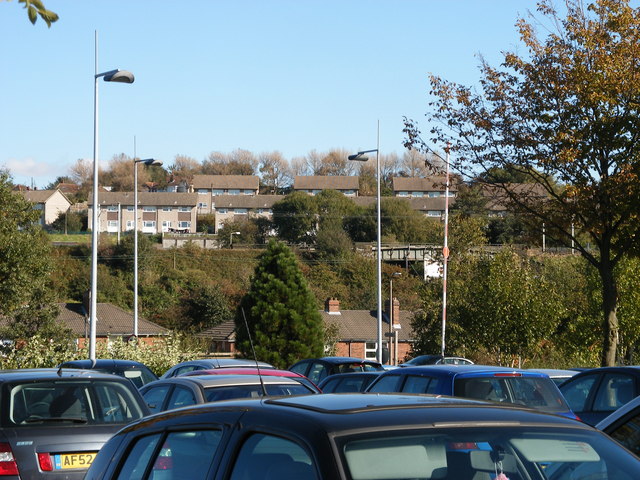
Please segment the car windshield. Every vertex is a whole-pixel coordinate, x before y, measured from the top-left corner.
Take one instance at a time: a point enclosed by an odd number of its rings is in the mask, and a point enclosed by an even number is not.
[[[627,451],[619,448],[605,436],[595,431],[569,428],[501,427],[467,428],[435,429],[413,432],[369,431],[365,434],[337,439],[344,464],[351,480],[420,479],[483,479],[496,478],[514,480],[583,480],[588,479],[609,480],[628,480],[637,479],[640,462]]]
[[[144,413],[130,388],[119,382],[95,380],[70,381],[63,379],[59,381],[44,381],[10,385],[7,397],[9,401],[8,409],[3,410],[3,423],[18,426],[38,425],[52,423],[105,424],[124,424],[143,417]]]
[[[363,372],[368,371],[377,371],[381,369],[375,365],[363,363],[346,363],[344,364],[340,364],[336,366],[337,373]]]
[[[210,387],[205,389],[205,396],[208,402],[233,399],[246,398],[255,398],[263,396],[263,386],[259,385],[241,385]],[[278,396],[301,395],[315,393],[302,384],[265,384],[266,391],[269,396]]]
[[[570,408],[558,390],[554,386],[551,380],[546,377],[499,376],[486,377],[456,378],[453,395],[457,396],[490,401],[505,402],[523,405],[549,412],[568,412]]]

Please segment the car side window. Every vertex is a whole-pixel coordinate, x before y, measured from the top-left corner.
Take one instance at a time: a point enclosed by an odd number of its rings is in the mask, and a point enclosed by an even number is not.
[[[180,386],[176,386],[170,397],[169,401],[167,405],[167,409],[173,409],[191,405],[193,405],[196,403],[196,399],[193,393],[190,389]]]
[[[139,438],[128,452],[126,459],[117,477],[118,480],[142,480],[147,466],[150,462],[151,457],[160,439],[160,433]]]
[[[307,370],[309,365],[309,362],[301,362],[289,368],[291,371],[297,373],[307,376],[306,373]]]
[[[562,385],[560,389],[568,404],[573,412],[581,412],[586,410],[586,404],[590,390],[597,379],[597,375],[588,375],[583,377]]]
[[[193,430],[187,431],[172,432],[168,434],[159,449],[160,434],[140,438],[129,452],[126,460],[118,476],[118,480],[142,480],[143,476],[149,465],[153,464],[148,478],[152,480],[157,479],[187,478],[191,480],[206,479],[211,464],[222,437],[222,432],[218,430]]]
[[[608,434],[637,456],[640,455],[640,414],[636,414],[628,419]]]
[[[428,393],[436,393],[437,389],[437,380],[431,377],[414,375],[407,375],[404,384],[402,388],[402,392],[407,393],[417,393],[421,394]]]
[[[250,436],[242,446],[234,464],[230,480],[296,480],[300,479],[311,480],[317,480],[318,477],[315,464],[305,449],[293,441],[272,435],[256,434]]]
[[[368,391],[372,392],[383,393],[391,393],[400,391],[400,384],[402,377],[399,375],[385,375],[380,377],[377,381],[368,388]]]
[[[323,363],[317,362],[312,364],[311,368],[307,377],[313,382],[317,384],[321,380],[329,375],[328,369]]]
[[[164,401],[170,389],[170,385],[161,385],[163,386],[151,387],[149,388],[142,393],[144,399],[152,413],[154,413],[162,411]]]
[[[609,373],[604,376],[598,390],[594,402],[594,411],[613,411],[633,399],[635,395],[634,388],[634,379],[627,375],[613,373]]]

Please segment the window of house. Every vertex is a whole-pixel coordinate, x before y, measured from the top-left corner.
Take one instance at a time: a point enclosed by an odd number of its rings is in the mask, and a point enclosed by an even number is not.
[[[156,212],[157,210],[158,209],[154,206],[144,206],[143,208],[143,212]]]
[[[427,216],[432,217],[438,217],[442,216],[442,211],[438,210],[430,210],[427,212]]]
[[[428,192],[428,197],[433,198],[437,198],[441,196],[439,191],[430,191],[432,192]]]
[[[162,224],[162,230],[166,232],[167,231],[171,228],[171,221],[163,221]]]
[[[218,213],[223,214],[224,214],[228,213],[228,209],[226,208],[220,208],[216,209]]]
[[[127,220],[126,223],[126,229],[129,230],[133,230],[134,228],[134,223],[136,223],[132,220]]]
[[[224,190],[222,189],[213,189],[212,191],[212,195],[222,195],[224,194]]]
[[[377,358],[376,354],[377,352],[377,342],[366,342],[365,345],[365,359],[372,360],[376,360]]]
[[[110,212],[117,212],[118,210],[118,205],[108,205],[107,207],[106,205],[106,210]]]
[[[165,212],[170,212],[172,211],[172,207],[168,206],[164,206],[163,208],[162,206],[162,211]]]
[[[192,208],[188,207],[180,206],[182,207],[178,207],[178,211],[181,212],[190,212]]]
[[[199,207],[197,208],[207,208],[208,206],[209,205],[205,202],[199,202],[197,206]]]
[[[398,196],[404,197],[409,196],[409,192],[407,191],[399,191],[397,195]]]
[[[117,230],[118,225],[118,221],[116,220],[109,220],[107,223],[108,227],[111,228],[116,228]]]
[[[252,190],[247,189],[243,190],[243,192],[245,195],[253,195],[254,193],[254,191]]]
[[[156,222],[154,221],[144,221],[143,223],[143,227],[146,228],[155,228],[156,226]]]
[[[229,195],[238,195],[240,194],[240,190],[238,189],[231,189],[228,191]]]
[[[234,208],[234,213],[237,214],[246,214],[248,213],[248,209],[244,208],[236,208],[235,210]]]
[[[197,193],[200,194],[209,194],[209,191],[210,190],[201,188],[197,190]]]
[[[183,228],[190,228],[191,226],[191,222],[187,221],[181,221],[179,222],[178,223],[178,227],[182,229]]]
[[[414,197],[419,198],[424,196],[424,192],[420,191],[414,191],[416,192],[412,192],[411,196]]]
[[[127,211],[129,212],[133,212],[135,210],[133,205],[128,205],[126,208]]]

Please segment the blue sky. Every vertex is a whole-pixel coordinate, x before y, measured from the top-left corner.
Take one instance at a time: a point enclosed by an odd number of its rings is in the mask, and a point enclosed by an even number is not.
[[[516,49],[519,43],[514,24],[519,16],[535,10],[535,0],[202,0],[182,1],[154,0],[45,0],[45,5],[61,17],[50,29],[40,19],[33,27],[18,0],[0,1],[0,165],[9,168],[15,182],[43,188],[60,175],[66,175],[79,158],[93,158],[93,89],[95,33],[98,37],[98,72],[119,68],[131,70],[137,79],[133,85],[99,83],[99,160],[103,166],[116,154],[135,155],[141,158],[153,157],[170,166],[176,155],[186,155],[202,162],[211,151],[229,152],[241,148],[255,153],[279,151],[288,159],[340,147],[351,151],[376,148],[376,122],[380,122],[380,153],[403,153],[402,117],[422,120],[428,108],[428,73],[471,86],[478,81],[478,53],[494,64],[500,63],[500,51]]]

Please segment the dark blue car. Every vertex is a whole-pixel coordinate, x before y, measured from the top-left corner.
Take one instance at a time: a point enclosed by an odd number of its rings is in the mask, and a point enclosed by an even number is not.
[[[383,373],[367,388],[367,392],[390,393],[396,392],[445,395],[497,402],[504,402],[523,405],[551,413],[577,418],[570,408],[556,385],[546,374],[511,368],[479,365],[435,365],[427,366],[409,367],[391,370]]]

